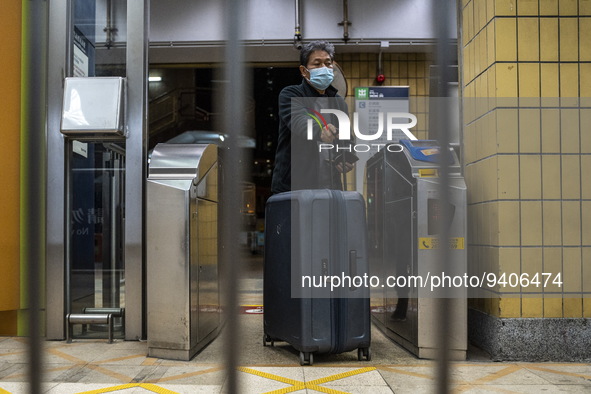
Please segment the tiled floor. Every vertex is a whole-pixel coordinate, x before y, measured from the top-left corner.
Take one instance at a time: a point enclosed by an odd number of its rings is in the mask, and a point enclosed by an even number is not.
[[[357,361],[357,352],[315,356],[313,366],[300,367],[298,353],[286,343],[277,343],[272,347],[262,347],[262,314],[245,313],[241,315],[240,324],[241,337],[237,341],[235,347],[239,353],[240,367],[238,371],[240,393],[250,394],[269,393],[357,393],[361,394],[404,393],[436,393],[436,364],[432,361],[418,359],[392,342],[376,329],[372,329],[372,362]],[[72,344],[56,341],[45,341],[42,356],[44,369],[43,392],[50,394],[101,393],[145,394],[153,392],[165,394],[224,393],[228,391],[223,355],[226,338],[223,333],[188,363],[147,357],[147,343],[116,340],[112,345],[103,340],[75,340]],[[591,393],[591,364],[575,363],[512,363],[492,362],[481,352],[471,349],[468,361],[453,363],[451,369],[452,385],[454,393]],[[27,358],[26,338],[0,337],[0,394],[13,394],[28,393]],[[248,279],[243,280],[240,290],[241,304],[246,305],[260,305],[262,301],[262,285],[259,262],[254,261]],[[254,313],[258,308],[244,307]]]
[[[371,362],[359,362],[355,352],[339,355],[316,357],[313,366],[299,366],[296,352],[287,345],[278,343],[273,347],[262,347],[261,334],[262,315],[243,315],[241,322],[244,336],[241,340],[241,366],[238,373],[241,393],[385,393],[430,393],[436,390],[436,365],[433,361],[417,359],[394,344],[374,329],[372,338],[373,358]],[[224,334],[188,363],[147,357],[147,344],[143,342],[130,342],[120,341],[110,344],[103,340],[77,340],[70,344],[52,341],[44,342],[43,360],[44,364],[43,392],[54,394],[87,393],[218,393],[227,392],[226,372],[223,361]],[[535,393],[548,392],[591,393],[591,364],[575,363],[500,363],[481,359],[452,363],[451,368],[453,391],[459,393]],[[28,393],[27,375],[26,340],[22,338],[2,337],[0,341],[0,394]]]

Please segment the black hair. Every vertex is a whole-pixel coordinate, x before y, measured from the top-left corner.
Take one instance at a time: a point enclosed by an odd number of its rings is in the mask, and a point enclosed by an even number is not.
[[[308,63],[309,58],[312,52],[319,50],[327,52],[331,59],[334,59],[334,54],[335,52],[334,45],[326,41],[313,41],[304,45],[301,50],[300,55],[300,64],[306,67]]]

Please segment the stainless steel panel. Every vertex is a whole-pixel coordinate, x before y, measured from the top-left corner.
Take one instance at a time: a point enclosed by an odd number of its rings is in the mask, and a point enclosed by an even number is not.
[[[211,145],[193,144],[158,144],[151,156],[148,175],[149,179],[196,179],[198,183],[202,178],[217,160],[217,152]]]
[[[160,144],[154,149],[150,166],[147,187],[147,275],[148,347],[149,355],[164,358],[188,360],[218,334],[220,322],[220,308],[218,274],[218,180],[217,147],[213,145],[194,145]]]
[[[190,248],[189,241],[189,192],[191,185],[190,179],[172,183],[148,181],[147,188],[147,301],[148,347],[190,351],[190,336],[191,312],[189,295],[191,291],[191,283],[189,259]]]
[[[451,326],[449,331],[448,346],[450,358],[454,360],[465,360],[467,348],[467,292],[465,288],[453,288],[445,292],[445,297],[451,305],[447,312],[449,316]],[[419,292],[418,322],[417,339],[418,356],[422,358],[436,358],[439,345],[437,341],[438,321],[438,300],[433,293]],[[431,275],[444,273],[451,277],[464,275],[467,271],[466,242],[463,249],[448,250],[450,263],[443,270],[440,261],[439,250],[432,250],[418,249],[416,268],[416,274],[426,277],[428,271]],[[466,188],[463,178],[455,176],[449,178],[448,202],[454,206],[452,220],[448,230],[450,237],[466,238]],[[438,178],[417,178],[417,238],[434,236],[429,234],[428,227],[428,199],[436,199],[440,201],[440,187]]]
[[[69,42],[71,6],[70,1],[49,2],[49,33],[48,46],[51,50],[48,55],[47,101],[48,99],[47,118],[47,227],[46,236],[47,247],[46,256],[46,339],[65,339],[65,324],[66,306],[64,289],[66,285],[65,268],[66,251],[65,242],[66,237],[65,208],[64,198],[65,194],[65,142],[60,130],[62,98],[62,84],[65,70],[71,69],[65,60],[71,58],[67,55]]]
[[[198,334],[197,341],[203,341],[211,333],[217,329],[220,322],[220,302],[218,276],[219,272],[218,261],[218,204],[210,201],[199,199],[197,205],[197,256],[198,260],[195,265],[198,271],[198,298],[197,303],[193,303],[193,308],[199,312],[198,321]]]
[[[440,179],[436,177],[429,178],[420,176],[419,169],[438,169],[437,164],[415,160],[406,149],[402,153],[384,153],[371,161],[368,167],[368,215],[370,226],[370,245],[373,249],[374,271],[384,279],[388,276],[400,276],[417,275],[423,278],[443,272],[440,263],[439,249],[424,250],[418,246],[420,237],[437,237],[437,231],[429,227],[428,211],[429,199],[440,199]],[[436,358],[439,345],[437,341],[439,302],[436,295],[428,290],[415,288],[406,289],[385,287],[373,291],[372,305],[377,309],[372,315],[375,323],[391,338],[421,358]],[[446,310],[452,323],[448,345],[451,359],[465,360],[467,348],[467,290],[462,288],[445,294],[451,306]],[[450,171],[448,199],[454,207],[454,215],[448,230],[450,237],[466,237],[466,186],[460,174],[458,161],[454,154],[454,161]],[[463,249],[449,250],[450,263],[445,272],[446,276],[463,275],[467,272],[466,241]],[[403,316],[398,315],[400,305],[405,305]],[[408,305],[403,304],[407,298]]]
[[[148,62],[149,0],[127,1],[127,49],[126,53],[127,75],[127,112],[128,137],[126,143],[125,200],[125,255],[126,306],[125,339],[133,340],[145,337],[144,322],[143,285],[145,241],[144,227],[145,209],[145,164],[147,160],[147,106]]]

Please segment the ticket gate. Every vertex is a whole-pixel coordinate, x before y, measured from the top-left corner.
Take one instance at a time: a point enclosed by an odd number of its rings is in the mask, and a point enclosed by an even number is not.
[[[447,152],[450,167],[449,212],[452,220],[448,225],[450,240],[450,263],[442,273],[438,256],[438,230],[441,217],[438,177],[438,158],[441,153],[435,141],[421,141],[399,140],[401,144],[382,149],[369,160],[366,167],[368,228],[368,242],[371,275],[379,276],[384,287],[371,288],[372,321],[390,338],[421,358],[435,358],[437,351],[437,297],[448,297],[452,306],[449,310],[451,324],[449,346],[452,360],[465,360],[467,348],[467,290],[461,286],[433,293],[429,279],[436,275],[445,275],[449,278],[466,274],[466,189],[457,157],[451,149]]]
[[[181,360],[189,360],[200,350],[216,337],[221,326],[218,257],[218,203],[219,199],[218,160],[218,149],[216,145],[192,144],[158,144],[154,149],[151,156],[147,186],[147,240],[146,244],[147,264],[147,326],[148,356]]]

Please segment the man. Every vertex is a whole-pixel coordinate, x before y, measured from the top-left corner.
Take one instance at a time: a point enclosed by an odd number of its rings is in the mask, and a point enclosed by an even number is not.
[[[319,147],[320,143],[336,145],[338,138],[338,130],[335,124],[337,119],[328,114],[319,116],[321,107],[336,109],[348,114],[347,106],[342,97],[337,94],[337,90],[331,86],[334,76],[333,70],[334,46],[326,41],[312,41],[301,49],[299,70],[303,79],[301,84],[289,86],[283,89],[279,96],[279,135],[272,181],[272,193],[278,193],[294,190],[327,188],[342,189],[340,175],[353,169],[352,164],[340,162],[335,164],[330,155],[323,156]],[[312,134],[308,134],[308,123],[312,118]]]

